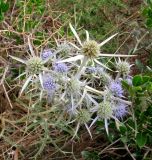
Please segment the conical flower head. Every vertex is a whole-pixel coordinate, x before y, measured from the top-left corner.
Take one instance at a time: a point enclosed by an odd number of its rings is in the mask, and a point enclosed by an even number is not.
[[[68,70],[68,66],[64,63],[56,63],[53,65],[54,71],[55,71],[59,73],[66,73]]]
[[[84,124],[90,121],[91,117],[91,115],[88,110],[84,109],[82,109],[77,113],[76,117],[79,122],[79,123]]]
[[[96,74],[97,70],[96,67],[88,67],[87,69],[86,67],[86,72],[89,74]]]
[[[27,61],[26,66],[27,64],[27,72],[32,75],[41,73],[43,69],[44,65],[43,60],[39,57],[32,57]]]
[[[108,101],[104,101],[106,102],[101,102],[99,105],[99,107],[97,113],[100,118],[106,119],[110,119],[112,117],[113,111],[111,105],[112,104]]]
[[[55,91],[56,87],[56,84],[54,80],[51,76],[47,75],[43,75],[42,79],[43,77],[43,88],[49,92],[51,92]]]
[[[85,42],[84,43],[82,47],[82,53],[86,56],[90,58],[94,58],[98,56],[100,52],[100,48],[99,44],[95,41],[94,40],[90,40]]]
[[[122,88],[121,83],[118,81],[112,81],[109,85],[108,87],[112,94],[117,97],[123,97],[123,92],[124,92]]]
[[[115,105],[115,107],[113,111],[114,116],[119,119],[121,118],[122,119],[127,113],[127,105],[123,103],[119,102]]]
[[[51,50],[49,49],[44,49],[40,56],[41,56],[42,61],[43,60],[46,60],[52,56],[53,54]]]
[[[121,61],[117,63],[117,69],[120,74],[128,75],[130,71],[130,64],[128,62],[124,61]]]

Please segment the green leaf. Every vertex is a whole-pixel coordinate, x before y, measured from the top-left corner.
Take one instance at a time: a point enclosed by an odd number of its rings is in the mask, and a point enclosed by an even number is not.
[[[152,0],[147,0],[147,4],[150,5],[152,5]]]
[[[6,12],[9,8],[9,4],[8,3],[4,3],[2,2],[0,7],[1,7],[2,12]]]
[[[128,139],[126,135],[125,136],[121,136],[121,138],[120,138],[123,143],[127,143],[128,141]]]
[[[142,83],[142,79],[141,75],[136,75],[135,77],[134,75],[132,82],[134,86],[140,86]]]
[[[4,16],[2,12],[0,15],[0,21],[3,21],[4,20]]]
[[[138,91],[142,91],[142,87],[138,86],[133,88],[134,92]]]
[[[140,61],[142,60],[136,59],[135,62],[136,65],[139,70],[143,71],[144,67],[143,63]]]
[[[148,18],[146,22],[147,27],[151,28],[152,26],[152,19],[150,18]]]
[[[140,148],[144,147],[145,143],[146,145],[147,139],[147,135],[143,133],[138,133],[136,137],[136,143]]]
[[[100,158],[97,152],[96,152],[82,151],[81,154],[84,159],[85,160],[100,160]]]
[[[122,82],[122,86],[126,89],[128,90],[130,87],[130,85],[126,82],[128,81],[124,80]]]
[[[143,83],[145,83],[149,81],[150,79],[150,77],[148,76],[143,76],[142,79],[143,79]]]
[[[128,121],[128,126],[129,126],[128,130],[136,129],[135,128],[135,123],[132,118],[129,118]]]
[[[147,15],[148,14],[147,16],[149,16],[147,17],[151,19],[152,13],[152,9],[148,9]]]
[[[149,8],[144,8],[142,12],[143,15],[146,16],[148,15],[148,12]]]
[[[147,0],[147,6],[150,10],[152,7],[152,0]]]
[[[119,129],[121,133],[121,134],[125,134],[127,131],[127,129],[125,125],[123,123],[119,128]]]

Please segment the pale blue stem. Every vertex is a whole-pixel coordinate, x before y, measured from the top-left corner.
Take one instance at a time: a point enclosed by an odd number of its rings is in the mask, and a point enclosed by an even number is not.
[[[116,77],[115,80],[117,81],[120,77],[120,73],[118,72]]]
[[[80,79],[81,76],[84,72],[88,61],[88,57],[84,56],[83,60],[75,76],[76,79]]]
[[[107,135],[109,136],[108,123],[108,121],[105,117],[104,123],[105,121],[105,127]]]

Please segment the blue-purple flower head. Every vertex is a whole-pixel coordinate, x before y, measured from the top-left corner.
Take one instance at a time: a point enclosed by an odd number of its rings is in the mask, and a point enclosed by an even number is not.
[[[95,67],[91,66],[93,67],[88,67],[86,70],[87,73],[92,74],[96,74],[97,72],[97,71],[96,67]]]
[[[43,78],[43,87],[47,92],[51,92],[50,93],[55,91],[57,87],[55,82],[53,78],[52,77],[48,75],[44,75]]]
[[[99,75],[105,73],[104,69],[102,67],[98,66],[96,68],[97,72]]]
[[[128,112],[127,111],[127,105],[123,103],[119,102],[118,102],[115,107],[113,111],[114,116],[119,119],[121,119],[125,116],[126,116]]]
[[[64,63],[55,63],[53,66],[54,71],[61,73],[67,73],[68,70],[68,66]]]
[[[66,105],[68,106],[64,106],[66,107],[64,108],[67,113],[71,116],[72,116],[76,115],[78,111],[77,112],[77,107],[75,106],[72,107],[72,105]]]
[[[116,81],[112,81],[109,85],[109,87],[108,85],[109,89],[114,96],[119,97],[123,97],[123,90],[120,82]]]
[[[42,55],[40,55],[42,60],[46,60],[52,56],[53,54],[51,50],[52,49],[44,49],[41,54]]]

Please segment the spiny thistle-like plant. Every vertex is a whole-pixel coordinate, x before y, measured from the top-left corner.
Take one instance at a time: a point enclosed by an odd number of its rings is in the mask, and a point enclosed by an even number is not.
[[[56,84],[53,78],[49,75],[43,75],[42,78],[43,82],[43,86],[44,90],[45,90],[49,93],[53,93],[57,88]]]
[[[97,72],[102,83],[102,84],[107,85],[112,81],[112,79],[110,75],[100,67],[97,67]]]
[[[86,128],[91,137],[90,127],[98,120],[104,120],[105,124],[105,128],[108,135],[108,122],[112,119],[118,121],[124,117],[127,113],[127,107],[132,104],[125,99],[124,91],[121,84],[121,80],[125,80],[129,77],[130,67],[129,63],[120,60],[120,57],[131,57],[131,55],[104,54],[100,51],[102,46],[108,42],[118,34],[114,34],[101,43],[95,41],[90,39],[88,31],[86,31],[86,40],[82,43],[79,37],[72,25],[70,23],[70,27],[77,40],[79,44],[66,41],[62,44],[57,43],[57,50],[53,49],[45,49],[40,53],[40,57],[36,55],[30,42],[30,37],[28,37],[28,43],[31,54],[29,58],[25,60],[13,56],[9,56],[16,60],[25,64],[26,66],[26,70],[19,77],[25,74],[27,78],[21,90],[21,94],[25,90],[29,83],[32,82],[32,85],[30,85],[30,92],[34,91],[38,91],[40,95],[39,101],[44,99],[47,93],[48,98],[47,100],[51,102],[51,105],[55,105],[59,102],[63,102],[64,106],[62,109],[58,108],[61,111],[63,111],[64,118],[68,119],[68,126],[72,123],[77,123],[75,131],[73,137],[75,137],[81,125],[85,125]],[[111,69],[100,61],[104,57],[112,57],[119,58],[116,67],[117,70],[111,74]],[[57,117],[60,116],[61,112],[57,112]],[[72,47],[75,48],[72,53],[70,52]],[[94,118],[92,117],[92,113],[97,116]],[[88,125],[89,121],[91,123],[89,128]],[[117,73],[116,77],[113,73]],[[95,87],[97,83],[98,87]]]

